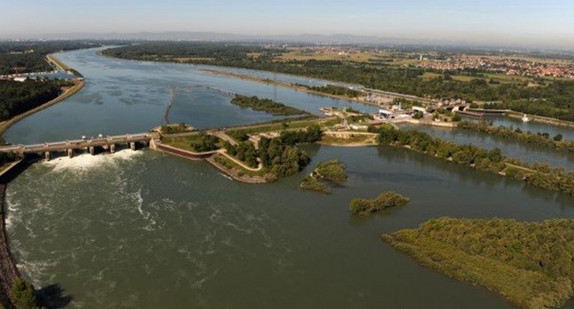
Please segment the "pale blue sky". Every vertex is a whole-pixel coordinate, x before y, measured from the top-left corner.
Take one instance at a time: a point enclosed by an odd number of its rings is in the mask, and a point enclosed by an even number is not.
[[[534,42],[574,47],[574,0],[393,0],[211,0],[49,0],[0,0],[0,37],[33,36],[50,33],[76,33],[80,32],[99,33],[116,32],[120,33],[178,31],[207,31],[244,34],[301,34],[305,33],[328,34],[340,33],[386,37],[478,42]]]

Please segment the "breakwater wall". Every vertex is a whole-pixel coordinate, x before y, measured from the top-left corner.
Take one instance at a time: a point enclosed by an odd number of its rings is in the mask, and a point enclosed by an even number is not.
[[[25,164],[23,161],[19,161],[12,164],[3,171],[0,175],[0,301],[4,308],[15,308],[15,307],[10,297],[11,288],[14,280],[21,276],[21,275],[17,268],[16,263],[10,251],[8,237],[6,229],[6,191],[7,183],[19,174],[25,168]]]

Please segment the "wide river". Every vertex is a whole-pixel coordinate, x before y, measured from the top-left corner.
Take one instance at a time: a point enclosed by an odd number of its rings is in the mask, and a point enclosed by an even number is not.
[[[303,173],[266,185],[248,185],[231,181],[203,162],[193,162],[150,151],[121,151],[113,155],[81,156],[72,159],[62,158],[33,165],[8,186],[8,230],[13,251],[21,269],[38,286],[59,285],[71,300],[69,307],[77,308],[512,308],[509,304],[496,294],[470,284],[456,281],[424,267],[380,241],[379,234],[417,226],[428,219],[444,216],[475,218],[501,217],[522,220],[540,220],[559,217],[574,218],[574,200],[569,196],[553,193],[414,153],[385,147],[341,148],[312,145],[304,147],[314,161]],[[230,104],[229,92],[266,97],[316,113],[323,106],[352,106],[370,112],[373,107],[315,96],[287,89],[205,73],[196,66],[116,60],[97,55],[97,50],[81,50],[57,54],[59,58],[85,75],[87,86],[70,99],[24,120],[7,132],[5,138],[11,143],[31,143],[76,138],[82,135],[113,134],[144,131],[162,123],[171,88],[176,86],[177,96],[170,115],[172,122],[187,122],[200,128],[225,126],[273,119],[266,114],[238,108]],[[329,196],[300,191],[297,185],[318,161],[340,159],[348,167],[349,181]],[[348,211],[349,201],[354,197],[373,197],[386,190],[395,190],[411,198],[408,206],[368,218],[352,217]],[[278,75],[278,79],[295,77]]]

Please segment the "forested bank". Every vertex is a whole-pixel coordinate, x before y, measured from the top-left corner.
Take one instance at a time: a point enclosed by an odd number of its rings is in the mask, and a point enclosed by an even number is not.
[[[437,270],[453,278],[481,285],[499,293],[513,303],[524,308],[557,308],[562,306],[574,293],[574,220],[563,219],[549,220],[538,223],[528,223],[505,219],[475,220],[465,219],[441,218],[431,220],[414,229],[408,229],[382,235],[382,239],[397,249],[408,254],[424,265]]]
[[[317,125],[311,125],[305,129],[293,131],[282,131],[278,138],[269,138],[263,137],[259,140],[257,150],[250,141],[247,141],[248,136],[242,131],[238,134],[229,134],[238,140],[238,145],[232,145],[229,143],[225,143],[225,148],[228,154],[251,167],[256,167],[261,162],[263,168],[260,174],[273,174],[276,179],[292,175],[302,170],[311,160],[308,155],[296,145],[307,143],[314,143],[320,140],[322,135],[322,129]]]
[[[466,145],[461,145],[438,138],[434,138],[427,134],[415,130],[401,131],[384,127],[371,130],[379,133],[379,142],[383,145],[405,148],[437,158],[450,161],[458,164],[471,167],[479,170],[501,175],[549,190],[561,192],[574,196],[574,171],[568,171],[558,168],[553,168],[545,164],[528,164],[516,159],[505,157],[499,149],[485,150],[470,144]]]
[[[547,133],[535,133],[527,131],[523,131],[519,128],[513,129],[501,126],[494,126],[488,123],[484,122],[460,121],[457,126],[458,128],[468,130],[484,133],[489,135],[493,135],[511,139],[516,141],[539,145],[549,148],[559,150],[574,151],[574,141],[563,140],[563,136],[559,134],[552,136]]]
[[[45,81],[28,81],[22,82],[4,81],[0,81],[0,121],[6,120],[39,106],[56,98],[62,93],[62,87],[68,87],[72,86],[72,83],[64,81],[50,80]]]

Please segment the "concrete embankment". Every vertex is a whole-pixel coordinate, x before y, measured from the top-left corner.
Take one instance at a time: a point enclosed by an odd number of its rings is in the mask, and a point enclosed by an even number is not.
[[[237,169],[229,169],[217,162],[215,158],[217,157],[213,156],[206,159],[207,162],[220,171],[234,180],[244,183],[253,184],[261,184],[271,182],[273,178],[262,176],[250,176],[245,174],[241,174]]]
[[[405,123],[409,124],[424,125],[432,126],[449,128],[453,128],[457,126],[457,122],[452,122],[432,121],[420,120],[409,118],[405,118],[403,119],[394,120],[393,123],[396,124],[401,124]]]
[[[237,181],[245,183],[265,183],[270,181],[267,177],[251,176],[241,173],[236,169],[229,169],[217,162],[214,158],[217,155],[222,155],[234,161],[239,165],[243,165],[237,163],[236,160],[222,153],[218,150],[200,153],[196,153],[163,144],[158,140],[152,140],[150,143],[150,148],[154,150],[166,153],[194,161],[206,161],[226,175]]]
[[[532,121],[537,122],[544,123],[556,126],[570,127],[574,127],[574,122],[562,120],[559,119],[540,116],[534,115],[528,115],[528,116]],[[523,118],[524,114],[525,113],[514,112],[516,111],[511,111],[507,113],[506,112],[505,116],[517,119],[519,119]]]
[[[24,161],[18,161],[9,166],[0,173],[0,301],[5,308],[15,308],[10,297],[11,288],[13,283],[16,278],[21,277],[16,265],[16,264],[9,247],[9,242],[6,229],[6,210],[5,199],[7,183],[19,174],[24,168]]]
[[[214,151],[199,153],[195,153],[174,147],[164,144],[156,140],[152,140],[150,147],[155,150],[167,153],[174,155],[191,160],[197,161],[206,159],[214,155],[218,151]]]
[[[62,71],[67,71],[71,69],[67,66],[67,65],[51,54],[50,54],[46,56],[46,60],[49,64],[58,69]]]

